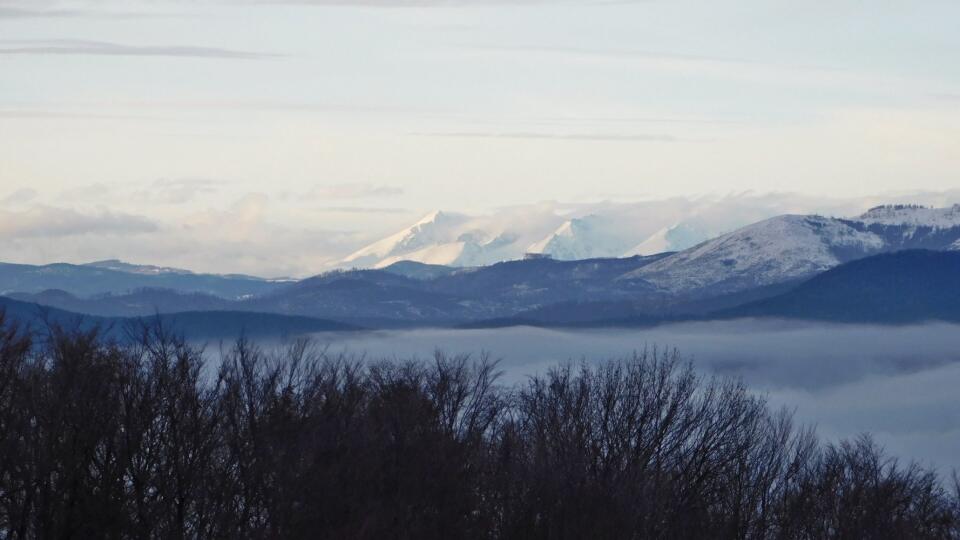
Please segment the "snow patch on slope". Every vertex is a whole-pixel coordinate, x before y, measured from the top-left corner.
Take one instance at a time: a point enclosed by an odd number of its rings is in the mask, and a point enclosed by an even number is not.
[[[432,264],[456,266],[468,266],[485,265],[505,260],[521,258],[530,242],[556,227],[562,219],[552,213],[508,213],[492,218],[480,218],[437,211],[429,214],[411,226],[359,250],[338,262],[339,267],[357,267],[382,268],[403,260]]]
[[[860,231],[836,219],[813,216],[786,215],[765,220],[668,257],[624,276],[629,279],[643,279],[669,292],[681,292],[717,286],[720,292],[776,283],[807,276],[835,266],[841,262],[837,254],[837,249],[865,253],[883,248],[883,240],[874,233]]]
[[[683,250],[697,245],[714,236],[699,226],[691,222],[684,222],[674,226],[661,229],[643,241],[626,252],[624,256],[628,257],[636,255],[648,255]]]
[[[618,221],[595,215],[589,215],[579,218],[569,219],[544,239],[529,246],[526,252],[549,255],[559,260],[579,260],[592,258],[621,256],[629,245],[632,239],[631,230]]]
[[[960,226],[960,204],[945,208],[934,208],[912,205],[886,205],[875,207],[855,219],[867,225],[879,224],[884,225],[901,225],[929,227],[943,229]]]
[[[442,243],[449,234],[450,229],[454,228],[465,220],[466,216],[435,211],[430,213],[408,228],[365,247],[348,256],[341,262],[345,265],[366,266],[376,266],[384,259],[398,256],[407,253],[415,253],[436,244]]]

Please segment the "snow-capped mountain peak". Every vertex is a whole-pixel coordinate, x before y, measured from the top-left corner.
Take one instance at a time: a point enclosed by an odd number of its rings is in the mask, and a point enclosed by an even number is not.
[[[458,266],[473,266],[490,264],[504,260],[517,259],[523,256],[525,247],[534,239],[542,236],[547,227],[554,228],[559,219],[551,213],[532,216],[528,214],[496,218],[480,218],[442,211],[433,211],[409,227],[360,249],[339,262],[336,266],[380,268],[405,260],[431,264]]]
[[[568,219],[549,235],[528,247],[527,252],[548,255],[560,260],[578,260],[592,258],[622,256],[634,240],[635,233],[632,228],[624,227],[625,223],[601,215],[592,214],[581,217]]]
[[[466,216],[436,210],[428,214],[409,227],[369,245],[353,253],[341,261],[342,265],[363,266],[379,266],[386,260],[394,261],[397,256],[421,252],[437,245],[446,243],[453,229],[466,220]],[[393,263],[389,262],[384,265]]]

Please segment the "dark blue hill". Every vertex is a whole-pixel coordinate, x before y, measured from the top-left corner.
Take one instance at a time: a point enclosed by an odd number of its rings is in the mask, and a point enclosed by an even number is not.
[[[748,317],[776,317],[843,322],[906,323],[931,320],[960,321],[960,252],[915,250],[909,250],[873,256],[843,264],[816,276],[783,294],[714,313],[715,318]]]
[[[60,263],[39,266],[19,264],[0,263],[0,294],[15,293],[37,293],[53,289],[62,290],[76,296],[87,296],[111,293],[124,293],[144,288],[166,289],[190,293],[202,293],[230,299],[242,298],[263,294],[281,287],[281,283],[248,276],[200,274],[172,272],[168,273],[147,274],[104,268],[97,266]]]
[[[242,334],[259,337],[278,337],[316,332],[359,330],[357,326],[334,321],[307,317],[240,311],[208,311],[165,314],[143,317],[104,317],[81,314],[31,303],[0,297],[0,310],[8,321],[15,321],[25,328],[41,331],[50,325],[71,329],[86,329],[99,328],[108,335],[120,339],[124,338],[127,329],[140,323],[152,324],[158,321],[165,327],[190,339],[235,339]]]

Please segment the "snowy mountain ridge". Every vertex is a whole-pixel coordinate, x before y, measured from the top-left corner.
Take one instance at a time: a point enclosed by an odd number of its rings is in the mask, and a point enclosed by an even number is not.
[[[946,208],[935,208],[916,205],[883,205],[872,208],[854,220],[869,225],[875,224],[886,225],[912,225],[944,229],[960,226],[960,203]]]
[[[748,197],[732,197],[695,203],[662,201],[656,203],[598,204],[571,211],[550,204],[480,217],[435,211],[405,229],[362,248],[333,265],[340,268],[383,268],[400,261],[459,267],[485,266],[503,261],[520,259],[529,253],[547,255],[559,260],[624,257],[669,252],[678,252],[623,279],[644,279],[669,294],[706,289],[729,291],[800,279],[853,259],[891,250],[914,248],[941,250],[960,249],[960,205],[938,208],[915,205],[887,205],[842,212],[856,217],[830,217],[794,211],[778,212],[783,206]]]
[[[939,209],[900,205],[874,208],[857,218],[847,219],[808,215],[787,215],[774,217],[742,228],[675,254],[625,275],[622,279],[642,279],[669,293],[709,292],[720,294],[802,279],[849,261],[875,254],[906,249],[954,250],[960,245],[960,206]]]
[[[545,254],[561,260],[579,260],[602,257],[622,257],[630,247],[633,235],[631,230],[622,230],[617,220],[594,214],[582,217],[569,219],[548,236],[526,248],[528,253]]]
[[[338,267],[383,268],[401,261],[412,261],[428,264],[455,266],[479,266],[522,257],[528,244],[547,230],[556,226],[561,218],[554,216],[540,216],[533,225],[519,225],[508,219],[500,222],[440,211],[433,211],[409,227],[363,248],[340,261]]]
[[[522,258],[528,253],[544,254],[562,260],[649,255],[688,248],[710,238],[756,221],[795,210],[793,198],[737,194],[719,197],[679,198],[628,203],[599,202],[572,205],[548,202],[501,209],[487,215],[476,216],[436,211],[431,212],[415,223],[370,244],[330,264],[329,268],[382,268],[401,260],[456,266],[475,266]]]

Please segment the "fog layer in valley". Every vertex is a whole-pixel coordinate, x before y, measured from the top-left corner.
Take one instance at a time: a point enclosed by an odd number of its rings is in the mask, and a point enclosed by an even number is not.
[[[437,329],[317,335],[316,340],[334,353],[364,354],[369,358],[427,358],[438,348],[450,353],[487,353],[500,360],[505,382],[512,383],[564,361],[594,361],[624,357],[644,347],[676,348],[705,373],[741,377],[756,391],[767,394],[772,405],[796,408],[798,420],[817,425],[819,435],[830,440],[869,431],[894,455],[931,464],[945,471],[960,466],[960,350],[960,325],[932,324],[916,326],[884,327],[745,320],[741,321],[679,324],[647,329],[586,330],[564,331],[525,327],[482,330],[449,330]]]

